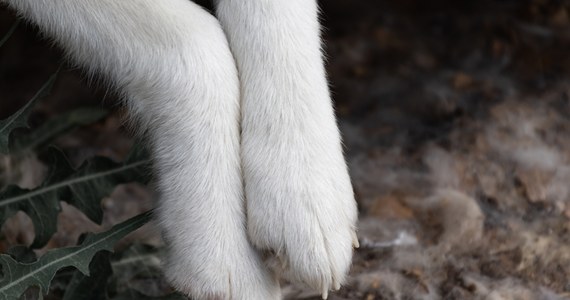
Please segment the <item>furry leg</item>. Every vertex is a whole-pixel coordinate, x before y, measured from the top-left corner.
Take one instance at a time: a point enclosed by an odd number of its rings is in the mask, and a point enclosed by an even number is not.
[[[329,289],[338,289],[344,281],[351,262],[353,244],[357,246],[355,227],[357,215],[353,192],[342,151],[340,137],[331,103],[321,53],[316,0],[218,0],[216,12],[229,39],[231,49],[237,62],[242,92],[242,148],[249,237],[257,247],[274,251],[284,267],[284,276],[292,281],[301,282],[321,291],[325,299]]]
[[[179,0],[3,0],[22,15],[39,25],[44,32],[55,39],[66,51],[72,60],[94,73],[102,74],[123,93],[131,111],[141,128],[149,133],[160,197],[158,217],[170,248],[165,271],[174,287],[196,299],[276,299],[280,298],[278,285],[261,261],[257,252],[247,241],[239,151],[239,87],[235,65],[225,37],[217,20],[192,2]]]

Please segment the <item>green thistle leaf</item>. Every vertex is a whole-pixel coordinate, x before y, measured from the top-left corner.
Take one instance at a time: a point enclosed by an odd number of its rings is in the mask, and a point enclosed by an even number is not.
[[[55,148],[48,148],[46,155],[50,170],[46,179],[40,187],[30,190],[14,186],[8,186],[0,195],[0,224],[4,223],[7,219],[18,211],[24,211],[31,219],[34,225],[36,237],[32,247],[36,248],[45,245],[57,228],[57,216],[60,210],[59,201],[65,201],[81,210],[85,215],[96,223],[100,223],[102,219],[102,211],[100,205],[100,200],[111,193],[118,184],[136,181],[144,183],[148,178],[147,174],[148,160],[142,149],[135,149],[123,163],[116,163],[107,158],[97,157],[87,161],[79,169],[74,170],[61,151]]]
[[[115,244],[121,239],[128,234],[139,228],[150,220],[152,212],[147,212],[114,226],[108,231],[98,234],[88,235],[83,242],[79,246],[57,249],[49,251],[33,263],[22,263],[18,262],[8,255],[0,255],[0,263],[4,275],[0,283],[0,299],[18,299],[22,293],[32,286],[39,287],[41,294],[46,294],[49,289],[50,283],[58,270],[68,267],[73,267],[77,269],[86,276],[89,276],[89,265],[95,255],[101,251],[112,251]]]
[[[49,94],[52,88],[57,76],[59,71],[53,74],[28,103],[15,113],[6,119],[0,121],[0,153],[4,154],[8,153],[10,144],[10,138],[12,131],[18,128],[28,128],[28,117],[32,107],[39,99],[43,98]]]

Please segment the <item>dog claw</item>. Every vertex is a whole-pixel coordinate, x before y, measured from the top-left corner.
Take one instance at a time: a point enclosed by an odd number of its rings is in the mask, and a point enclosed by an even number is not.
[[[356,232],[353,232],[352,235],[352,243],[354,248],[359,248],[360,246],[358,238]]]

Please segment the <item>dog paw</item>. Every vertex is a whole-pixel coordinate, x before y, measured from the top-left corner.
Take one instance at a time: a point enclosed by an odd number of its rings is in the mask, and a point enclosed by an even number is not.
[[[353,248],[358,246],[355,230],[357,214],[352,188],[340,146],[323,151],[319,149],[307,149],[291,143],[280,149],[276,146],[266,148],[258,144],[252,150],[249,161],[246,156],[244,173],[247,204],[248,231],[250,239],[255,246],[271,253],[268,263],[278,274],[295,283],[300,283],[322,292],[323,298],[327,297],[329,290],[338,290],[344,282],[351,264]]]
[[[255,249],[244,250],[239,243],[233,245],[231,240],[220,241],[220,247],[217,249],[211,245],[197,245],[187,248],[180,248],[175,245],[170,247],[169,252],[166,256],[166,262],[164,268],[165,276],[170,284],[177,290],[193,299],[216,300],[281,300],[279,285],[269,269],[264,265]],[[223,245],[228,249],[222,249]]]

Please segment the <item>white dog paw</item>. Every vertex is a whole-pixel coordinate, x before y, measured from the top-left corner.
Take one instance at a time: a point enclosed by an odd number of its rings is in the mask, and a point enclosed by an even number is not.
[[[251,256],[247,257],[239,256],[239,248],[234,252],[219,251],[205,246],[199,249],[195,247],[190,251],[181,250],[185,253],[169,253],[164,270],[166,278],[174,288],[192,299],[207,300],[281,300],[280,289],[275,277],[271,273],[263,264],[252,249]],[[171,251],[179,251],[182,249],[171,249]]]
[[[271,266],[284,277],[292,282],[304,284],[321,292],[325,299],[329,290],[338,290],[344,282],[351,264],[353,247],[359,247],[355,232],[356,206],[350,181],[340,148],[323,152],[292,146],[280,152],[276,146],[267,152],[251,152],[250,160],[246,160],[245,173],[247,204],[248,231],[252,243],[261,249],[269,250],[275,255]],[[265,148],[257,145],[254,149]]]

